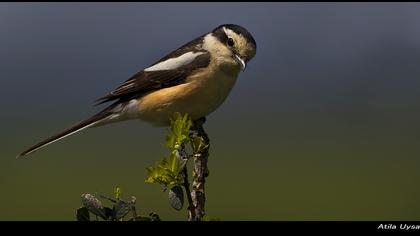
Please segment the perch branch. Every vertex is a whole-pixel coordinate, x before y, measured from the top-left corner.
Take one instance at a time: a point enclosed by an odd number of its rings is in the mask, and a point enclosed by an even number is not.
[[[187,165],[185,165],[182,171],[183,171],[184,180],[183,183],[183,187],[185,188],[186,194],[188,201],[189,204],[188,209],[188,219],[191,220],[195,218],[195,209],[191,195],[190,186],[189,182],[188,177]],[[177,151],[177,156],[179,159],[186,160],[188,159],[188,155],[185,149],[185,145],[182,145],[178,152]]]
[[[188,180],[188,176],[187,167],[185,166],[183,171],[184,177],[184,186],[189,205],[188,208],[188,220],[190,221],[195,218],[195,208],[193,202],[193,200],[191,196],[191,193]]]
[[[209,175],[209,171],[207,165],[209,153],[210,141],[206,133],[203,128],[203,125],[206,121],[205,117],[203,117],[193,122],[190,135],[192,137],[202,137],[204,142],[204,147],[196,153],[194,155],[194,164],[193,177],[192,190],[191,195],[195,212],[195,217],[190,220],[197,221],[201,221],[205,213],[205,178]]]

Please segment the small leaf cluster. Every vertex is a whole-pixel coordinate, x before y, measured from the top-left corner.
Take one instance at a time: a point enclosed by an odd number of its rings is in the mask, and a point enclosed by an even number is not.
[[[184,181],[182,173],[183,168],[186,164],[187,160],[179,160],[176,155],[171,155],[166,159],[164,159],[156,164],[154,167],[147,168],[148,173],[148,177],[145,182],[148,183],[158,183],[163,185],[167,188],[171,188],[174,186],[181,186]]]
[[[148,178],[146,179],[146,183],[158,183],[164,185],[165,188],[171,188],[175,186],[182,186],[184,183],[184,176],[182,172],[187,162],[187,156],[183,158],[181,153],[186,144],[190,142],[189,134],[192,123],[187,114],[183,115],[179,113],[175,113],[174,117],[171,119],[170,132],[166,138],[166,145],[170,151],[169,157],[165,158],[154,166],[147,168],[148,174]]]
[[[89,193],[81,195],[81,200],[83,207],[78,208],[76,215],[78,221],[91,221],[91,213],[95,216],[97,220],[101,219],[105,221],[121,221],[131,212],[132,216],[128,221],[160,221],[159,217],[156,213],[152,212],[148,216],[139,216],[137,215],[135,206],[136,202],[136,198],[132,196],[130,201],[125,201],[120,198],[121,194],[120,188],[116,188],[114,192],[116,198],[111,198],[106,196],[100,195],[100,198],[108,200],[113,204],[112,208],[104,206],[102,202],[95,196]]]
[[[189,118],[188,114],[180,115],[182,114],[177,112],[171,120],[170,131],[166,138],[166,144],[169,149],[170,149],[171,153],[173,153],[180,150],[181,147],[190,141],[189,134],[192,123],[191,119]]]
[[[193,124],[188,114],[175,113],[173,117],[170,121],[170,129],[168,134],[166,137],[166,145],[170,152],[169,156],[156,164],[155,166],[147,168],[148,174],[148,178],[146,179],[146,183],[157,183],[163,185],[165,189],[169,188],[170,190],[168,196],[170,205],[177,210],[181,210],[184,202],[184,193],[182,187],[186,178],[184,170],[188,160],[193,154],[201,150],[203,147],[203,139],[197,136],[191,135],[191,128]],[[190,145],[193,153],[192,155],[189,155],[186,150],[186,145]]]

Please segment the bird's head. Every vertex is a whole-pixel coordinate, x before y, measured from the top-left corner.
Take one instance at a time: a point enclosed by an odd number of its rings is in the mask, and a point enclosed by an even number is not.
[[[221,54],[222,52],[226,57],[226,54],[232,58],[234,62],[238,64],[242,70],[245,70],[247,63],[255,56],[256,52],[256,43],[252,35],[244,28],[238,25],[230,24],[225,24],[219,26],[212,31],[211,35],[217,39],[217,43],[213,44],[212,47],[218,48],[217,52]]]

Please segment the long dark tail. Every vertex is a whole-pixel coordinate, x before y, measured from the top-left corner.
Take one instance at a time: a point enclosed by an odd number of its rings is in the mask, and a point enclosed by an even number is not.
[[[110,116],[112,114],[109,112],[109,109],[105,109],[105,110],[93,116],[88,119],[78,123],[60,133],[48,138],[41,142],[31,147],[19,154],[16,158],[21,158],[42,148],[59,140],[78,132],[82,130],[90,127],[96,124]]]

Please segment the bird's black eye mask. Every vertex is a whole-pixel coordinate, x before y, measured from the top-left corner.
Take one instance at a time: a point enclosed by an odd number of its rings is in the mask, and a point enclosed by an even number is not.
[[[226,34],[223,29],[224,28],[219,28],[214,31],[213,30],[213,34],[221,43],[226,44],[227,44],[228,40],[229,37]]]
[[[221,25],[217,27],[217,28],[213,30],[214,35],[220,40],[220,42],[226,43],[228,39],[228,37],[225,33],[223,29],[224,26],[227,29],[231,30],[236,33],[236,34],[241,35],[249,42],[254,45],[255,49],[256,47],[256,42],[255,40],[249,32],[244,28],[238,25],[230,24],[224,24],[226,25]]]

